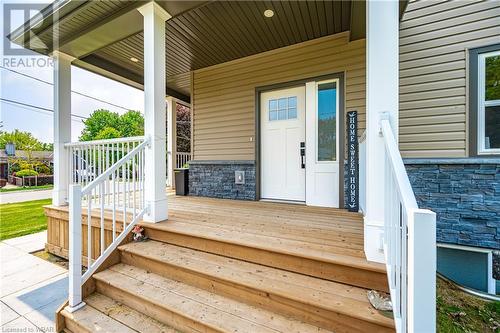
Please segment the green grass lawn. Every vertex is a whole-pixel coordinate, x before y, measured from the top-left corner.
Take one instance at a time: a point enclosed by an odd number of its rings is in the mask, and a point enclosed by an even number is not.
[[[5,192],[25,191],[40,190],[46,190],[53,189],[53,185],[43,185],[39,186],[31,186],[14,188],[10,188],[6,189],[4,188],[0,189],[0,193]]]
[[[0,240],[3,240],[21,236],[45,230],[47,229],[47,219],[44,213],[43,206],[51,204],[51,199],[44,199],[42,200],[38,200],[18,203],[4,204],[0,204]]]
[[[495,333],[500,332],[500,302],[486,301],[474,296],[465,293],[458,289],[452,284],[439,278],[437,280],[437,332],[439,333],[488,332]]]

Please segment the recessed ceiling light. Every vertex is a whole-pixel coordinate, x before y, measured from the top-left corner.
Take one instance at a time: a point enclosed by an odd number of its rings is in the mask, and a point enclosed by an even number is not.
[[[137,58],[133,57],[132,57],[129,59],[133,62],[137,63],[139,60]]]
[[[274,16],[274,11],[270,9],[268,9],[264,11],[264,16],[268,18],[270,18]]]

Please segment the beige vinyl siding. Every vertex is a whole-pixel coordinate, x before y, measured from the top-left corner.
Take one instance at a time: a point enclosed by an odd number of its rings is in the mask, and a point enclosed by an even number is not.
[[[194,71],[193,76],[194,146],[194,160],[255,160],[255,100],[256,88],[329,74],[345,73],[345,103],[347,111],[358,110],[361,130],[365,127],[365,40],[350,42],[348,32],[325,37],[243,58],[229,62]]]
[[[468,138],[467,115],[467,49],[498,43],[500,39],[500,1],[459,1],[419,1],[411,0],[405,12],[400,27],[400,149],[404,157],[464,157],[468,155],[467,142]]]

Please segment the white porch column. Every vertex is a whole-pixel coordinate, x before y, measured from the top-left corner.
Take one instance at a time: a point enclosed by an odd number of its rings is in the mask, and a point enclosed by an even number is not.
[[[164,9],[154,2],[149,2],[138,9],[144,17],[144,94],[145,106],[144,110],[145,126],[145,136],[151,140],[150,147],[146,150],[145,159],[145,191],[146,201],[150,209],[149,213],[145,215],[144,220],[152,222],[157,222],[168,219],[166,191],[166,138],[165,129],[166,113],[165,94],[166,90],[165,21],[171,17]]]
[[[169,185],[173,187],[175,186],[174,174],[174,170],[176,167],[176,137],[177,139],[176,130],[176,123],[177,119],[176,114],[177,103],[173,97],[169,96],[167,99],[167,156],[168,154],[167,165]]]
[[[52,200],[52,204],[56,206],[66,205],[68,198],[69,174],[69,163],[64,145],[71,141],[71,63],[75,58],[55,50],[53,54],[53,63],[54,83],[53,87],[54,111],[53,119],[54,155],[53,161],[54,165],[54,186]]]
[[[394,135],[398,139],[398,121],[399,67],[398,63],[399,55],[399,4],[397,0],[382,1],[374,0],[368,0],[366,6],[366,73],[367,91],[366,122],[366,214],[364,224],[365,253],[368,260],[384,262],[384,255],[382,249],[382,240],[384,229],[384,187],[385,183],[384,162],[384,142],[379,133],[381,114],[387,113],[394,131]]]

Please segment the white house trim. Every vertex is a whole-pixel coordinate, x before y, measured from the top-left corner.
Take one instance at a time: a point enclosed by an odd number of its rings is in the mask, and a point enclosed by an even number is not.
[[[397,131],[398,127],[399,63],[399,1],[367,1],[366,10],[366,84],[367,99],[366,105],[366,212],[364,226],[365,242],[364,247],[366,256],[369,261],[384,262],[384,256],[382,246],[382,239],[384,231],[384,188],[386,182],[384,160],[384,141],[380,134],[380,121],[382,113],[388,113],[389,119],[397,141],[398,135]]]
[[[169,186],[174,186],[174,170],[176,166],[176,157],[177,147],[176,149],[177,133],[176,134],[177,126],[176,127],[177,120],[176,113],[177,103],[177,99],[170,96],[166,98],[167,106],[167,163],[168,177],[167,181]]]
[[[52,55],[54,80],[53,90],[54,110],[53,120],[54,142],[54,156],[53,160],[54,166],[54,186],[52,200],[52,204],[56,206],[61,206],[66,205],[68,198],[69,170],[69,166],[64,145],[66,143],[71,142],[71,62],[76,58],[58,51],[54,51]]]
[[[481,155],[500,154],[500,148],[486,148],[486,138],[485,134],[486,122],[485,118],[486,116],[486,107],[495,106],[500,106],[500,100],[492,100],[486,101],[485,93],[485,82],[486,58],[500,55],[500,51],[495,51],[493,52],[483,53],[478,55],[478,84],[477,88],[478,104],[478,131],[477,129],[478,154]]]
[[[157,222],[168,219],[167,202],[165,189],[166,183],[166,136],[165,132],[166,114],[165,90],[166,84],[166,70],[165,65],[166,61],[165,50],[166,46],[165,37],[165,21],[171,17],[163,8],[154,2],[149,2],[137,10],[144,16],[144,99],[145,137],[150,138],[151,143],[145,154],[145,190],[146,202],[149,207],[149,211],[144,217],[144,221]]]

